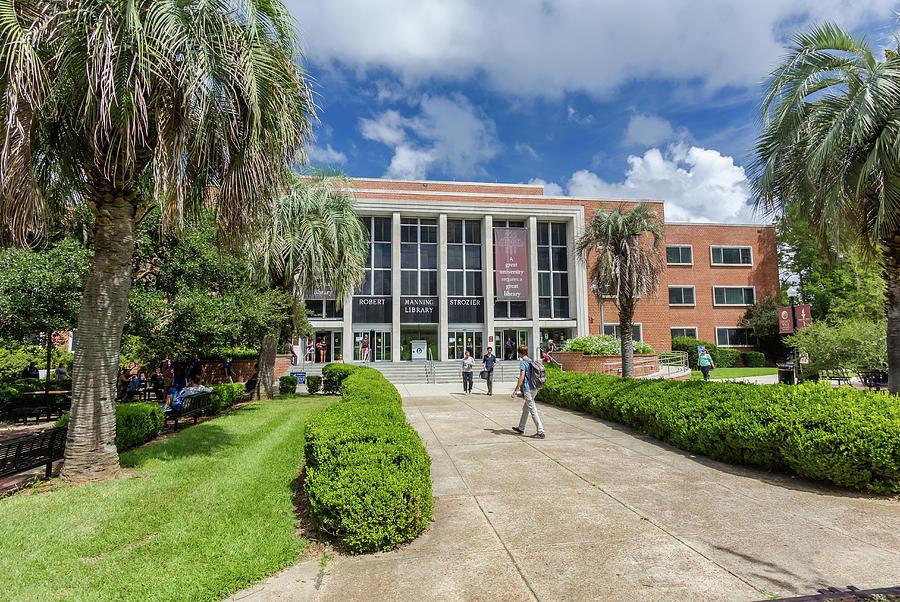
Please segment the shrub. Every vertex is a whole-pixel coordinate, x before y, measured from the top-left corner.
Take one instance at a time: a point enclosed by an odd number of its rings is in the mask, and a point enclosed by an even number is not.
[[[306,382],[308,393],[312,395],[317,393],[321,389],[322,381],[323,380],[321,376],[307,376]]]
[[[114,442],[119,453],[156,438],[161,433],[164,422],[164,411],[157,404],[141,402],[117,404],[115,409],[116,425],[116,434]],[[69,415],[65,414],[56,422],[54,426],[63,426],[68,424]]]
[[[295,394],[298,383],[297,377],[288,375],[279,377],[279,391],[281,395],[288,394]]]
[[[208,411],[208,415],[214,415],[222,412],[233,404],[242,400],[245,393],[245,385],[240,383],[225,383],[212,386],[213,391],[211,397],[211,402]]]
[[[757,351],[752,351],[748,352],[741,352],[741,361],[744,367],[766,367],[767,365],[765,354]]]
[[[348,364],[336,363],[331,363],[324,366],[322,370],[324,393],[329,394],[335,394],[339,392],[341,384],[345,379],[361,367]]]
[[[798,386],[686,381],[640,380],[574,373],[554,374],[536,396],[543,402],[588,412],[602,418],[623,423],[689,451],[703,454],[718,460],[793,472],[801,476],[885,494],[900,493],[900,406],[894,396],[810,383]]]
[[[738,367],[740,361],[741,355],[740,351],[738,350],[727,348],[719,348],[718,351],[719,359],[715,362],[716,366],[721,368]]]
[[[706,347],[716,366],[725,367],[720,365],[719,348],[715,345],[702,340],[689,337],[675,337],[672,341],[672,349],[676,351],[683,351],[688,353],[688,363],[691,368],[695,368],[698,364],[698,352],[697,347],[701,345]]]
[[[417,536],[427,526],[432,514],[430,459],[418,434],[406,421],[398,392],[380,373],[370,368],[330,363],[323,372],[326,382],[340,389],[342,400],[307,421],[305,447],[306,473],[304,488],[310,503],[312,517],[323,530],[339,538],[348,551],[355,554],[390,549]]]
[[[18,397],[19,391],[11,385],[0,383],[0,417],[4,418],[8,416],[13,406],[14,400]]]
[[[11,349],[0,347],[0,381],[7,382],[18,379],[23,369],[33,361],[37,363],[37,367],[42,370],[46,368],[46,348],[29,345],[15,349]],[[63,349],[54,348],[51,353],[51,371],[56,368],[62,360],[71,371],[73,354]]]
[[[561,350],[568,352],[575,352],[580,351],[587,355],[619,355],[621,352],[621,340],[615,336],[609,335],[587,335],[566,340]],[[633,349],[635,354],[651,354],[655,352],[649,345],[641,341],[633,341]]]

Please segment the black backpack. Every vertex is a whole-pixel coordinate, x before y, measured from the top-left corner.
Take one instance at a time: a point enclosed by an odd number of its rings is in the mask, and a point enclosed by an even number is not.
[[[545,369],[543,362],[533,359],[529,359],[530,368],[528,376],[529,384],[529,388],[532,390],[536,390],[546,385],[546,376]]]

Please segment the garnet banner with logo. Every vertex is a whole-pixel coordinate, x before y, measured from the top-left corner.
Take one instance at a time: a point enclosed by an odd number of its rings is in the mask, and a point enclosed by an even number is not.
[[[494,228],[494,257],[496,300],[501,301],[524,301],[528,298],[527,255],[527,230],[523,228]]]

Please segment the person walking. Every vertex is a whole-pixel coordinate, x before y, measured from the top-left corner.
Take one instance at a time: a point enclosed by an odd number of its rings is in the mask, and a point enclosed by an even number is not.
[[[473,382],[473,369],[475,362],[474,358],[467,349],[464,354],[460,371],[460,376],[462,377],[464,390],[464,394],[469,394],[472,392]]]
[[[369,347],[370,347],[368,335],[364,335],[363,339],[360,345],[361,352],[362,356],[362,362],[364,363],[368,361],[369,353]]]
[[[523,434],[529,414],[533,420],[537,430],[535,434],[530,437],[544,440],[545,436],[544,430],[535,404],[534,393],[530,384],[531,371],[532,371],[530,358],[528,356],[528,347],[522,344],[518,348],[518,355],[520,367],[520,375],[511,397],[515,399],[520,388],[525,399],[519,424],[511,429],[519,434]]]
[[[505,360],[510,360],[514,359],[515,351],[515,346],[511,338],[507,337],[504,347],[505,352],[504,357]]]
[[[492,352],[492,347],[487,347],[487,353],[482,357],[483,366],[483,370],[485,373],[485,379],[487,387],[488,395],[492,395],[493,375],[494,367],[497,360],[496,356]]]
[[[711,356],[705,347],[701,347],[698,359],[698,365],[705,381],[709,381],[709,376],[710,370],[715,368],[713,360]]]
[[[223,380],[228,383],[233,383],[232,368],[232,358],[228,357],[223,364],[222,368],[223,376]]]

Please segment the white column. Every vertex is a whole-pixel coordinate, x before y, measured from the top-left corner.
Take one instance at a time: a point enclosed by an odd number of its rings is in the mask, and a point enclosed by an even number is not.
[[[484,304],[484,337],[483,350],[489,346],[493,347],[495,355],[498,355],[498,343],[503,343],[496,341],[490,342],[490,337],[494,336],[494,288],[495,276],[493,268],[493,224],[491,215],[486,215],[482,223],[482,245],[483,253],[482,260]]]
[[[392,362],[399,362],[401,357],[400,336],[400,318],[401,262],[401,220],[399,212],[393,212],[392,217],[392,243],[391,248],[392,282],[391,286],[392,294],[392,335],[391,358]]]
[[[537,357],[537,350],[540,344],[540,331],[538,273],[537,232],[537,220],[535,216],[529,216],[528,221],[528,265],[529,287],[529,302],[530,310],[529,314],[532,320],[532,330],[530,356]]]
[[[583,336],[589,334],[588,300],[589,290],[589,284],[587,280],[587,265],[574,257],[573,251],[576,238],[584,231],[584,216],[583,212],[567,223],[567,244],[569,272],[569,292],[570,314],[576,321],[576,331],[575,336]]]
[[[343,303],[343,309],[344,315],[342,331],[343,340],[341,353],[343,354],[345,363],[350,363],[353,359],[353,332],[352,309],[352,300],[353,298],[351,294],[347,294],[344,298]]]
[[[447,259],[447,215],[442,213],[438,218],[438,286],[439,304],[438,308],[439,318],[438,341],[437,349],[438,353],[438,359],[442,361],[447,360],[449,330],[448,325],[448,310]]]

